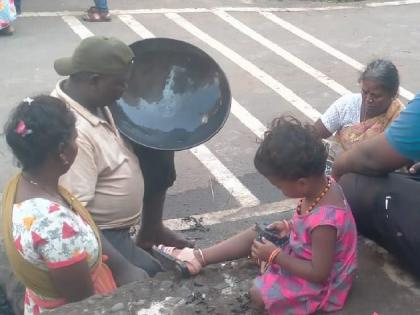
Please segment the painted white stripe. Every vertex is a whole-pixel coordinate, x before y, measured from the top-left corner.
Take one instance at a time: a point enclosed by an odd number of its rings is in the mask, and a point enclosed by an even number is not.
[[[314,7],[288,7],[284,8],[278,7],[220,7],[212,9],[224,11],[229,12],[257,12],[261,11],[270,12],[297,12],[320,11],[340,10],[347,9],[354,9],[360,6],[340,6],[336,6]]]
[[[248,128],[259,138],[262,139],[264,135],[264,133],[267,129],[260,121],[249,112],[234,99],[232,99],[231,110],[232,113]]]
[[[119,19],[123,22],[132,30],[137,34],[144,39],[156,37],[153,34],[140,23],[130,15],[118,15]]]
[[[246,207],[258,205],[261,202],[237,179],[233,173],[229,171],[217,157],[204,145],[201,145],[195,148],[189,150],[209,171],[220,184],[239,202],[242,207]],[[123,23],[124,23],[139,36],[143,38],[152,38],[156,36],[151,32],[138,21],[129,15],[123,15],[119,17]]]
[[[94,34],[81,23],[80,20],[73,16],[63,16],[62,18],[78,36],[83,39],[89,37],[93,36]]]
[[[237,201],[240,202],[241,206],[254,206],[260,203],[258,199],[235,177],[233,173],[220,162],[211,152],[205,145],[201,145],[190,150],[201,162],[208,169],[218,182],[224,186],[232,196],[234,196]]]
[[[415,4],[419,4],[420,0],[407,0],[405,1],[377,2],[369,3],[362,5],[331,6],[315,7],[287,7],[283,8],[279,7],[217,7],[216,9],[228,12],[298,12],[321,11],[343,10],[350,9],[360,9],[366,7],[379,7],[394,6]],[[118,9],[109,11],[112,15],[139,14],[154,14],[177,13],[196,13],[211,12],[212,9],[206,8],[159,8],[157,9],[134,9],[122,10]],[[21,17],[46,17],[69,16],[69,15],[78,16],[85,14],[87,12],[79,11],[53,11],[51,12],[26,12],[22,13]]]
[[[406,0],[404,1],[397,1],[381,2],[367,3],[366,6],[369,7],[377,7],[392,6],[396,6],[414,4],[419,4],[420,2],[420,0]]]
[[[296,206],[297,200],[293,199],[287,199],[282,201],[261,205],[256,207],[240,208],[225,210],[195,215],[191,216],[200,221],[204,226],[208,226],[223,223],[236,221],[251,218],[285,212],[295,208]],[[193,224],[182,219],[183,218],[164,220],[164,225],[173,230],[185,230],[191,228]]]
[[[278,45],[270,40],[264,37],[260,34],[244,24],[229,14],[223,11],[215,10],[213,13],[247,36],[256,41],[265,47],[269,49],[290,63],[291,63],[301,70],[308,74],[337,93],[341,95],[350,93],[350,91],[340,84],[320,71],[314,68]]]
[[[325,52],[349,65],[354,68],[360,71],[364,69],[364,65],[356,60],[336,49],[324,42],[310,34],[297,27],[292,24],[269,12],[260,12],[260,14],[281,27],[299,37],[307,41]],[[400,95],[409,100],[414,99],[414,94],[406,89],[400,86]]]
[[[166,16],[184,29],[204,42],[211,47],[217,50],[227,58],[236,64],[266,85],[282,97],[308,117],[314,121],[320,116],[320,113],[291,90],[249,61],[237,53],[220,42],[213,38],[179,15],[175,13],[167,13]]]
[[[319,11],[341,10],[346,9],[356,9],[361,7],[359,6],[330,6],[328,7],[306,7],[278,8],[248,7],[221,7],[217,9],[229,12],[258,12],[262,11],[267,12],[296,12]],[[202,13],[211,12],[212,9],[206,8],[161,8],[157,9],[135,9],[121,10],[123,9],[110,10],[110,15],[122,15],[145,14],[154,14],[177,13]],[[87,13],[86,12],[80,11],[56,11],[52,12],[26,12],[22,13],[21,17],[51,17],[72,15],[79,16]]]

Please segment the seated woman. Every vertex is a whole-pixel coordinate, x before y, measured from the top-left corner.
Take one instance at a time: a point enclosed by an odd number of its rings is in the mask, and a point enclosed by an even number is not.
[[[130,264],[102,238],[99,231],[88,212],[70,193],[58,185],[59,177],[68,171],[74,160],[78,150],[75,140],[77,136],[74,115],[61,100],[48,96],[39,96],[33,100],[29,99],[22,102],[12,114],[5,128],[6,139],[23,171],[12,178],[3,190],[2,213],[3,234],[6,252],[14,272],[26,287],[24,305],[25,315],[36,315],[47,309],[55,308],[67,303],[78,301],[97,293],[108,293],[114,290],[116,286],[147,277],[144,271]],[[102,252],[111,256],[105,265]]]
[[[324,139],[331,137],[328,141],[329,147],[329,160],[333,161],[340,153],[349,149],[356,143],[382,133],[404,108],[404,105],[398,100],[399,78],[398,70],[392,62],[380,58],[369,63],[366,68],[362,73],[359,79],[361,86],[361,93],[349,94],[343,96],[334,102],[314,125],[320,136]]]
[[[298,315],[311,314],[317,311],[337,311],[343,307],[352,284],[356,263],[357,232],[352,213],[338,184],[324,174],[327,152],[325,146],[311,125],[302,125],[297,119],[282,117],[274,120],[271,130],[267,132],[256,154],[254,162],[258,171],[287,196],[291,198],[301,198],[292,219],[273,223],[269,227],[281,237],[288,236],[288,243],[284,245],[276,245],[265,239],[256,239],[257,233],[255,229],[251,228],[208,248],[200,249],[166,247],[161,245],[154,249],[157,256],[167,263],[172,263],[175,267],[182,268],[190,274],[197,274],[204,266],[251,255],[255,259],[265,262],[267,267],[262,275],[256,278],[251,294],[253,301],[270,314],[291,314]]]

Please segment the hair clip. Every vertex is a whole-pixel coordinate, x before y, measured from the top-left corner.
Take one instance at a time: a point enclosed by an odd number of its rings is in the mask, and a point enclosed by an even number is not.
[[[30,97],[27,97],[22,101],[28,104],[28,105],[32,105],[30,104],[35,100]]]
[[[20,120],[17,125],[15,129],[15,132],[19,135],[23,137],[27,136],[28,135],[33,133],[33,131],[32,130],[27,128],[25,122],[22,120]]]

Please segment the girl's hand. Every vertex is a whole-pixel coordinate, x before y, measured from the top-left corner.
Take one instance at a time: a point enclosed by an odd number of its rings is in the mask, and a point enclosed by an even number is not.
[[[256,259],[258,258],[259,259],[263,261],[268,261],[270,254],[278,247],[271,242],[263,238],[261,241],[255,240],[254,241],[251,250],[251,256]]]
[[[276,221],[267,226],[267,228],[277,233],[280,239],[281,238],[288,236],[290,232],[287,226],[284,221]]]

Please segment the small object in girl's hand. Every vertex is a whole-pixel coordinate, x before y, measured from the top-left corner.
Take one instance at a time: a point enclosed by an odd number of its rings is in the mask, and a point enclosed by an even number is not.
[[[257,237],[256,239],[261,242],[262,242],[263,238],[273,243],[277,246],[282,247],[289,241],[289,238],[287,237],[280,238],[274,230],[267,228],[267,224],[264,224],[256,223],[255,229],[257,233]]]

